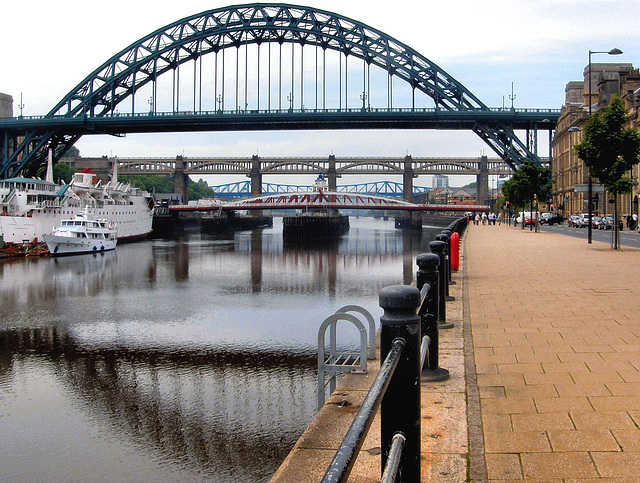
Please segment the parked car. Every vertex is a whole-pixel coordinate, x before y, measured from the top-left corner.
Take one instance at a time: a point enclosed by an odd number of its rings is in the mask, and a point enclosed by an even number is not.
[[[516,222],[519,224],[523,223],[522,222],[524,216],[524,225],[527,226],[531,225],[536,219],[537,212],[536,214],[536,212],[530,213],[532,212],[519,212],[518,217],[517,215]]]
[[[600,223],[602,219],[602,217],[598,216],[592,216],[592,225],[593,229],[598,229]]]
[[[589,215],[587,214],[581,214],[576,226],[580,228],[585,228],[589,226]],[[592,222],[593,220],[593,214],[592,216]]]
[[[599,226],[598,224],[598,229],[605,230],[613,229],[614,224],[614,220],[613,217],[605,217],[600,220]]]
[[[540,217],[540,224],[545,224],[549,225],[560,224],[564,221],[564,219],[561,215],[557,214],[549,213],[543,213]]]
[[[580,215],[571,215],[567,221],[568,226],[571,227],[577,227],[578,225],[578,223],[581,217]]]

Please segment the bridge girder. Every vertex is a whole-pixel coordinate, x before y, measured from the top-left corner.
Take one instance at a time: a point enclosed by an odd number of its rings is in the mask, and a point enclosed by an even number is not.
[[[364,157],[346,157],[342,158],[333,156],[333,158],[308,157],[202,158],[181,158],[184,165],[184,173],[188,175],[226,175],[231,174],[246,175],[251,174],[254,161],[259,161],[259,174],[306,174],[317,175],[320,171],[327,174],[333,162],[337,175],[362,174],[382,175],[386,174],[403,175],[407,158]],[[432,175],[436,174],[453,175],[479,175],[481,158],[449,158],[441,157],[433,158],[411,157],[411,169],[414,174]],[[139,175],[156,174],[173,175],[176,168],[176,158],[111,158],[112,162],[118,162],[118,173]],[[499,158],[487,158],[487,174],[492,175],[507,175],[512,173],[510,166]],[[68,158],[67,162],[73,166],[74,160],[90,161],[95,158]]]
[[[363,107],[362,113],[347,112],[343,122],[350,128],[428,128],[451,128],[455,124],[447,121],[447,116],[461,128],[472,129],[514,168],[526,159],[539,160],[515,135],[509,112],[495,114],[458,81],[417,51],[387,35],[360,22],[326,11],[298,6],[271,4],[249,4],[211,10],[185,18],[152,32],[115,55],[91,73],[61,100],[43,119],[21,119],[14,123],[0,123],[0,129],[14,139],[24,135],[24,139],[13,153],[4,153],[0,178],[18,174],[33,175],[43,166],[47,150],[52,149],[55,162],[84,134],[136,132],[157,132],[173,130],[204,130],[309,129],[340,128],[339,118],[333,114],[325,116],[303,112],[293,120],[279,113],[275,116],[242,116],[235,120],[223,117],[193,115],[190,119],[156,119],[155,114],[142,119],[135,111],[135,93],[164,74],[174,74],[180,65],[197,60],[208,54],[255,44],[259,46],[265,43],[311,45],[362,60],[368,66],[374,65],[409,84],[413,93],[418,90],[433,100],[434,108],[427,123],[419,117],[395,115],[390,122],[388,114],[376,117],[375,112]],[[117,109],[130,98],[133,120],[119,114]],[[157,113],[154,105],[150,114]],[[555,121],[550,119],[550,129]]]

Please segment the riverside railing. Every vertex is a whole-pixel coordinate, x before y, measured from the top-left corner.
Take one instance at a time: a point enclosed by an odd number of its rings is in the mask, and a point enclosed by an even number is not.
[[[382,483],[394,482],[398,475],[402,482],[412,483],[420,481],[421,424],[420,379],[432,382],[448,379],[450,372],[438,366],[438,330],[442,328],[440,310],[445,297],[442,285],[452,283],[444,271],[449,268],[445,257],[450,257],[450,242],[436,241],[431,254],[420,255],[417,260],[418,268],[416,283],[419,288],[403,285],[397,285],[384,288],[379,292],[379,305],[385,310],[381,318],[380,341],[380,356],[382,361],[379,372],[323,477],[322,483],[344,482],[348,478],[378,408],[381,416]],[[460,218],[451,223],[447,230],[461,235],[467,227],[468,218]]]
[[[403,482],[418,482],[420,478],[420,402],[421,318],[417,313],[427,295],[427,290],[420,291],[412,286],[396,285],[382,289],[379,294],[379,305],[385,310],[381,317],[380,342],[381,365],[379,372],[327,470],[321,482],[346,482],[378,408],[381,412],[382,468],[386,468],[386,481],[394,481],[395,475],[400,474]]]

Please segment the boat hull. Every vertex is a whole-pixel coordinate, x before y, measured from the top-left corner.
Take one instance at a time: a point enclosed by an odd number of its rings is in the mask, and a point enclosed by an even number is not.
[[[51,255],[58,256],[104,252],[116,249],[117,240],[111,240],[107,239],[103,240],[75,239],[67,236],[49,235],[44,234],[43,237]]]

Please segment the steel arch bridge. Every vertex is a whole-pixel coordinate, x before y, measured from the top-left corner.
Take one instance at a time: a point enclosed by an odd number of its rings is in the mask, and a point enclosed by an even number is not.
[[[385,181],[371,182],[347,185],[342,185],[338,187],[338,193],[352,193],[401,198],[404,194],[403,183]],[[251,182],[247,180],[243,181],[210,186],[215,192],[218,197],[222,199],[228,199],[247,198],[251,196]],[[262,194],[266,195],[270,195],[294,193],[306,193],[313,190],[313,186],[309,185],[291,185],[272,183],[262,183]],[[413,186],[413,196],[429,192],[431,188],[422,186]]]
[[[270,3],[241,5],[211,10],[185,18],[153,32],[116,54],[91,73],[73,89],[46,115],[0,120],[0,179],[21,174],[28,176],[42,171],[47,153],[51,151],[55,162],[83,135],[155,132],[327,129],[471,129],[514,169],[527,158],[538,163],[535,131],[554,129],[560,110],[538,109],[491,109],[445,71],[412,48],[365,24],[330,12],[306,7]],[[515,130],[527,130],[526,145],[516,136]],[[304,73],[314,69],[315,77],[310,82]],[[386,89],[381,86],[377,73],[386,78]],[[392,82],[400,79],[404,92]]]

